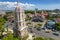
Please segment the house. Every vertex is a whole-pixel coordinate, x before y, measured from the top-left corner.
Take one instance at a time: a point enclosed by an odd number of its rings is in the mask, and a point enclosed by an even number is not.
[[[8,21],[13,22],[14,22],[14,16],[12,15],[11,14],[8,18],[7,16],[8,20]]]
[[[60,22],[60,18],[55,18],[53,19],[57,22]]]
[[[3,17],[6,13],[1,11],[0,12],[0,17]]]
[[[57,14],[59,13],[52,12],[51,11],[50,16],[56,17],[55,16],[59,15]]]
[[[49,13],[52,15],[56,15],[58,13],[53,12]]]
[[[30,13],[26,14],[30,17],[33,17],[34,15]]]

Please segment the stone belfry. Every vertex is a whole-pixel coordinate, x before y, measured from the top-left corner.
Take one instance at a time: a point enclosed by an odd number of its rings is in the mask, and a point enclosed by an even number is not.
[[[23,8],[22,10],[22,5],[17,4],[17,7],[15,9],[15,21],[14,34],[16,36],[21,36],[22,38],[26,36],[27,34],[27,27],[25,23],[25,16]]]
[[[36,16],[37,12],[37,10],[39,9],[35,8],[35,12],[34,16]]]

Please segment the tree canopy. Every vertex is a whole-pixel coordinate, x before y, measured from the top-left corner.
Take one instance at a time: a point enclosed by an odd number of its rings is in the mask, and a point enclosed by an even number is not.
[[[0,35],[1,37],[4,30],[4,26],[3,28],[5,21],[5,19],[4,18],[0,18]]]
[[[45,38],[41,37],[37,37],[32,40],[55,40],[52,38]]]
[[[55,28],[58,30],[60,30],[60,22],[59,22],[55,24]]]
[[[9,33],[1,39],[4,40],[20,40],[18,38],[14,37],[12,33],[11,32],[7,32]]]

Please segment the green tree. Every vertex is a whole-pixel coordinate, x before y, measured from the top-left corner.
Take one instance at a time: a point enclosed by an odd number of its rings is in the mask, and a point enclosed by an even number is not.
[[[7,35],[2,38],[2,40],[13,40],[13,35],[10,33],[7,34]]]
[[[60,30],[60,22],[59,22],[55,24],[55,28],[58,30]]]
[[[60,12],[60,10],[59,9],[55,9],[52,11],[56,13]]]
[[[30,14],[34,14],[34,10],[25,10],[25,14],[32,13]]]
[[[37,37],[32,40],[45,40],[41,37]]]
[[[28,25],[30,24],[31,26],[31,22],[27,22],[27,26]]]
[[[54,17],[50,16],[50,14],[48,14],[47,19],[49,20],[53,20],[53,18]]]
[[[53,38],[49,38],[49,40],[55,40]]]
[[[0,25],[4,25],[5,21],[5,19],[4,18],[0,18]]]
[[[46,38],[40,37],[36,37],[32,40],[55,40],[52,38]]]
[[[4,18],[0,18],[0,36],[4,35],[2,34],[4,30],[4,25],[5,21]]]
[[[11,32],[7,32],[9,33],[1,39],[4,40],[20,40],[18,38],[14,37],[12,33]]]
[[[21,39],[23,40],[27,40],[27,39],[29,36],[28,35],[23,38]]]
[[[1,24],[0,27],[0,36],[4,35],[2,34],[4,30],[3,26]]]
[[[25,21],[31,20],[32,18],[33,17],[29,17],[27,14],[26,17]]]
[[[34,26],[37,28],[41,28],[42,24],[38,24]]]
[[[43,39],[46,40],[50,40],[47,38]]]

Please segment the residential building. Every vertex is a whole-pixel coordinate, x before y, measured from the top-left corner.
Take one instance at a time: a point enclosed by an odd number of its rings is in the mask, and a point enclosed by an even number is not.
[[[3,17],[6,13],[2,11],[0,11],[0,17]]]

